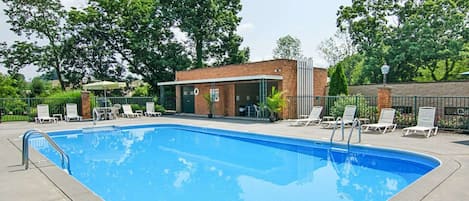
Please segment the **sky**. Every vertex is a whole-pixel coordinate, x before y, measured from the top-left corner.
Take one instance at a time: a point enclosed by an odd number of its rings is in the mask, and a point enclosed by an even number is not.
[[[276,41],[281,37],[288,35],[298,38],[301,42],[302,53],[304,56],[313,58],[314,65],[318,67],[327,67],[328,65],[320,55],[318,48],[319,44],[328,38],[333,36],[336,31],[336,14],[340,5],[350,5],[352,0],[331,0],[329,1],[319,0],[241,0],[243,8],[239,15],[243,18],[238,28],[238,32],[244,39],[242,47],[250,47],[250,61],[252,62],[272,59],[273,50],[276,46]],[[10,26],[6,23],[7,18],[4,14],[5,5],[0,1],[0,41],[5,41],[11,44],[13,41],[21,39],[8,29]],[[30,66],[21,71],[28,80],[38,75],[35,68]],[[85,1],[81,0],[61,0],[65,7],[75,6],[79,7],[83,5]],[[0,65],[0,72],[5,73],[6,69]]]

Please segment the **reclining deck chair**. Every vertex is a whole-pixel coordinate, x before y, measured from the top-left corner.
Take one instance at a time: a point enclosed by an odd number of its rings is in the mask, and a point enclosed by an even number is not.
[[[392,128],[391,132],[393,132],[395,129],[397,125],[397,124],[394,123],[395,109],[389,108],[383,108],[381,111],[380,117],[378,121],[378,123],[370,124],[363,124],[362,127],[364,131],[368,131],[371,128],[380,132],[381,132],[381,129],[383,129],[383,135],[387,130]]]
[[[344,125],[352,125],[353,123],[356,111],[356,106],[354,105],[347,105],[344,110],[343,116],[342,117],[338,117],[335,121],[322,121],[320,124],[322,128],[332,128],[336,125],[339,126]]]
[[[75,103],[67,103],[66,106],[66,113],[65,120],[68,121],[75,119],[76,120],[81,121],[82,119],[82,117],[78,115],[77,106],[77,104]]]
[[[44,121],[47,121],[51,123],[53,122],[57,123],[58,121],[59,120],[55,117],[51,117],[49,113],[49,105],[45,104],[40,104],[38,105],[37,106],[37,117],[35,118],[35,122],[38,123],[44,123]]]
[[[321,121],[321,120],[320,116],[323,109],[323,107],[321,106],[314,106],[311,111],[309,115],[307,117],[302,119],[290,120],[291,122],[290,126],[298,126],[302,125],[307,126],[311,123],[315,123],[319,124]]]
[[[146,109],[145,116],[160,116],[163,114],[160,112],[155,112],[154,109],[155,111],[155,106],[154,102],[146,102]]]
[[[438,131],[438,127],[436,125],[435,127],[435,122],[436,108],[434,107],[420,107],[419,109],[418,116],[417,125],[412,127],[408,127],[403,129],[403,136],[405,136],[409,134],[409,132],[413,131],[413,133],[417,133],[417,131],[420,131],[424,133],[426,137],[428,137],[432,135],[436,135]],[[431,132],[434,131],[433,133]]]
[[[131,105],[127,104],[123,104],[125,105],[122,105],[123,111],[123,117],[131,118],[132,117],[139,117],[142,115],[139,113],[134,113],[132,110]]]

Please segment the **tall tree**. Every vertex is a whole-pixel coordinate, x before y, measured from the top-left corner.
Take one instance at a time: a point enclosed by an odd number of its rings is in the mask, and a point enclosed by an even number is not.
[[[388,22],[388,12],[392,8],[394,0],[381,0],[377,1],[369,0],[357,0],[352,2],[352,6],[341,6],[338,12],[337,24],[341,31],[348,31],[351,39],[356,46],[358,51],[365,54],[365,59],[363,69],[363,74],[370,79],[371,82],[376,83],[383,78],[382,77],[379,66],[385,63],[384,59],[387,48],[385,44],[384,45],[385,36],[389,34],[390,30]]]
[[[416,4],[409,1],[404,4],[397,12],[399,26],[395,27],[393,34],[391,34],[387,43],[393,46],[389,50],[393,65],[409,67],[415,69],[414,74],[418,76],[421,73],[428,73],[430,80],[436,81],[449,79],[456,76],[459,72],[456,66],[464,60],[469,58],[465,54],[464,45],[469,43],[469,32],[467,26],[467,20],[469,17],[469,4],[467,1],[449,0],[434,0],[432,1],[425,1],[420,4]]]
[[[301,42],[299,39],[289,35],[282,37],[277,40],[277,46],[273,51],[273,57],[277,59],[295,59],[301,57],[302,53],[301,52]]]
[[[62,44],[64,37],[64,25],[63,21],[65,13],[59,0],[40,0],[34,1],[12,0],[2,0],[6,5],[5,13],[8,17],[7,23],[11,25],[11,30],[20,36],[25,35],[27,39],[34,40],[39,39],[43,45],[37,45],[38,53],[38,57],[35,58],[34,64],[39,66],[41,70],[46,70],[52,68],[57,72],[59,82],[60,82],[62,89],[65,89],[65,83],[62,76],[63,65],[64,59],[61,54],[64,50]]]
[[[346,78],[344,73],[343,68],[341,64],[339,64],[335,69],[335,70],[331,78],[329,90],[328,95],[331,96],[344,95],[348,95],[348,88]]]
[[[357,0],[352,2],[352,6],[344,6],[339,9],[337,22],[340,29],[348,31],[353,42],[365,57],[363,76],[369,78],[371,82],[378,83],[382,78],[380,67],[386,62],[392,67],[388,77],[390,81],[413,81],[422,73],[429,72],[431,80],[447,80],[455,76],[458,70],[455,70],[458,63],[467,59],[464,52],[464,45],[468,43],[468,33],[467,25],[469,2],[462,0],[401,1],[389,0]]]
[[[333,66],[347,57],[351,56],[356,53],[356,49],[351,40],[347,32],[343,32],[339,30],[333,36],[323,41],[319,44],[318,49],[323,58],[328,62],[330,66]]]
[[[178,28],[188,36],[192,47],[195,51],[195,58],[194,67],[199,68],[203,67],[211,60],[216,59],[218,63],[235,63],[247,61],[248,53],[247,49],[239,50],[239,46],[242,41],[241,37],[236,34],[236,29],[242,19],[238,15],[242,8],[240,0],[213,0],[209,1],[191,0],[169,0],[163,2],[166,8],[170,10],[175,21],[174,26]]]
[[[36,44],[22,41],[16,41],[12,45],[8,47],[5,43],[0,48],[0,61],[4,66],[4,67],[8,69],[8,73],[13,76],[19,73],[21,69],[31,64],[36,60],[38,48]]]
[[[85,10],[73,10],[70,17],[76,30],[80,30],[77,36],[81,43],[88,42],[87,46],[94,47],[92,56],[99,52],[110,59],[108,62],[115,63],[115,58],[108,57],[117,54],[124,63],[128,65],[130,71],[141,76],[144,81],[149,83],[153,91],[156,91],[157,83],[162,81],[173,80],[174,76],[176,70],[184,69],[189,66],[189,61],[183,46],[176,41],[171,30],[172,20],[165,9],[159,1],[147,0],[123,0],[119,1],[107,0],[94,0]]]

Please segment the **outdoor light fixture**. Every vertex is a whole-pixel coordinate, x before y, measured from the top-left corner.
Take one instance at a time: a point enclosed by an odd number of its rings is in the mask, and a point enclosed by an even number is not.
[[[386,84],[386,76],[389,72],[390,68],[390,66],[386,64],[385,64],[381,67],[381,71],[383,75],[383,86],[387,85]]]

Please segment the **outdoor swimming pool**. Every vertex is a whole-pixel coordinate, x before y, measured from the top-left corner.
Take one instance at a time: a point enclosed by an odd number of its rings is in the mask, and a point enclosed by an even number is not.
[[[173,201],[198,200],[243,200],[247,201],[278,200],[387,200],[413,182],[439,165],[439,161],[430,157],[407,152],[353,146],[348,150],[342,146],[322,142],[267,136],[256,134],[171,124],[145,125],[49,132],[54,141],[70,156],[72,176],[107,201],[130,200],[169,200]],[[59,156],[42,137],[30,138],[31,145],[56,164],[60,164]]]

